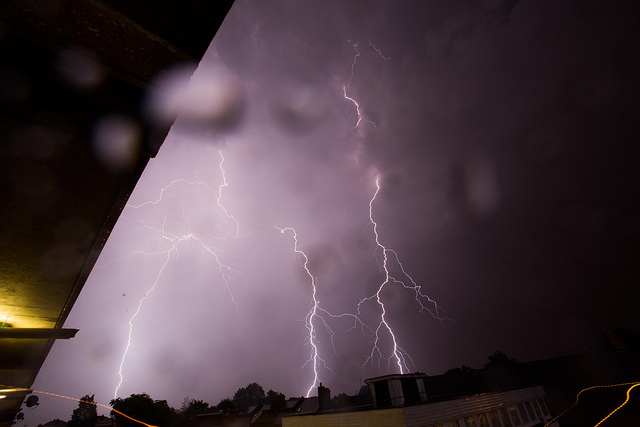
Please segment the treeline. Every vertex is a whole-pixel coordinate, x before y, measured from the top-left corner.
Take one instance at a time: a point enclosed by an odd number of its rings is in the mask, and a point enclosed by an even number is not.
[[[270,389],[266,394],[262,386],[256,383],[252,383],[237,390],[232,398],[224,398],[216,405],[212,405],[202,400],[185,398],[180,408],[176,409],[170,406],[166,400],[154,400],[148,393],[133,394],[125,398],[118,398],[111,400],[110,405],[113,409],[110,415],[120,427],[140,427],[141,424],[127,417],[152,425],[160,427],[186,427],[192,425],[194,418],[198,415],[222,411],[228,411],[247,412],[251,406],[259,404],[270,404],[272,408],[283,408],[286,404],[286,398],[284,394]],[[74,410],[71,419],[68,424],[73,427],[95,427],[98,420],[97,407],[94,401],[94,395],[86,395],[81,399],[78,408]]]

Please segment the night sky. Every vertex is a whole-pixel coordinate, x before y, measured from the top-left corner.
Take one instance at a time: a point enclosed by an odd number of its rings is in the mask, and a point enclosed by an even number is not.
[[[373,298],[385,279],[383,250],[375,241],[396,252],[387,251],[389,273],[405,283],[388,282],[378,294],[409,371],[436,375],[463,364],[480,369],[490,354],[499,349],[523,362],[590,351],[606,331],[620,326],[640,331],[638,167],[639,31],[632,2],[508,1],[333,1],[313,2],[237,0],[192,78],[190,90],[149,97],[149,114],[159,119],[179,108],[181,115],[158,154],[147,166],[64,327],[81,329],[73,340],[56,342],[33,388],[74,397],[95,393],[96,401],[108,405],[123,374],[118,397],[145,392],[178,408],[186,396],[216,404],[252,381],[294,397],[305,395],[314,382],[312,352],[305,320],[314,306],[312,283],[291,230],[281,233],[278,228],[293,227],[316,286],[317,316],[313,318],[318,354],[318,379],[333,392],[355,394],[364,378],[399,372],[388,330],[378,329],[378,352],[372,350],[382,309]],[[41,395],[39,408],[25,411],[27,426],[58,418],[69,419],[77,403]],[[425,311],[416,299],[416,286],[443,310],[421,297]],[[130,331],[132,342],[123,361]]]

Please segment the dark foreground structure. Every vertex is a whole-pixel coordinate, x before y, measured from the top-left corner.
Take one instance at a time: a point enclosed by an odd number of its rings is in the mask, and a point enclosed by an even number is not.
[[[549,424],[553,426],[594,426],[604,419],[603,426],[634,426],[640,418],[639,387],[632,390],[629,402],[620,408],[631,385],[640,382],[640,363],[637,352],[620,342],[620,346],[592,353],[523,363],[516,363],[479,369],[463,368],[453,369],[442,375],[430,376],[421,373],[389,375],[367,379],[357,395],[352,396],[342,395],[331,397],[329,389],[320,385],[317,397],[289,399],[283,407],[272,407],[267,404],[254,406],[247,412],[221,411],[196,417],[193,425],[201,427],[226,426],[271,426],[306,427],[342,425],[347,426],[475,427],[537,427]]]
[[[201,59],[232,4],[232,0],[157,1],[149,0],[7,0],[0,3],[0,224],[0,397],[0,426],[10,426],[16,417],[55,339],[71,339],[77,331],[62,327],[119,216],[149,159],[156,155],[172,123],[157,124],[149,121],[141,111],[141,105],[155,78],[178,64]],[[133,150],[119,152],[100,145],[95,135],[100,124],[132,131],[129,136],[136,138]]]
[[[263,426],[311,427],[320,426],[409,426],[413,427],[426,426],[441,427],[480,426],[495,427],[506,426],[531,427],[540,425],[552,419],[544,402],[544,389],[540,386],[491,392],[465,396],[438,398],[430,398],[425,394],[426,375],[417,373],[388,375],[369,379],[356,396],[341,395],[331,400],[329,389],[320,385],[318,389],[318,397],[289,399],[284,407],[274,408],[267,404],[254,407],[247,413],[221,412],[197,416],[193,425],[200,427],[227,426]]]

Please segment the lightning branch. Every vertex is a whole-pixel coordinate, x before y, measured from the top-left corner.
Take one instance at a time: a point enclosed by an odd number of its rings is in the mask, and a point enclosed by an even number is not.
[[[158,210],[159,205],[168,198],[171,191],[178,193],[183,192],[183,196],[179,199],[182,213],[181,219],[188,223],[185,232],[172,232],[171,222],[165,212],[160,225],[154,225],[140,216],[136,215],[138,221],[147,229],[156,235],[144,242],[132,251],[101,266],[103,267],[113,262],[138,255],[142,255],[149,258],[161,256],[163,260],[153,282],[139,301],[135,312],[129,319],[127,329],[127,342],[119,366],[118,374],[119,380],[114,392],[114,398],[118,397],[119,390],[124,380],[123,371],[127,357],[133,344],[134,324],[147,300],[161,282],[163,274],[169,264],[179,257],[181,243],[188,241],[194,241],[207,253],[212,257],[213,264],[218,271],[226,292],[231,300],[232,304],[236,304],[230,282],[235,274],[242,274],[234,270],[231,265],[223,261],[223,255],[231,255],[211,242],[226,240],[240,237],[238,221],[233,217],[222,203],[223,191],[228,185],[224,168],[224,157],[222,151],[219,151],[220,159],[219,166],[222,182],[216,190],[203,181],[177,179],[161,189],[157,198],[137,205],[126,205],[129,209],[136,211],[144,207],[151,206]],[[222,213],[222,220],[214,225],[212,232],[201,234],[193,230],[185,214],[185,203],[189,195],[189,189],[202,188],[213,195],[216,205]]]

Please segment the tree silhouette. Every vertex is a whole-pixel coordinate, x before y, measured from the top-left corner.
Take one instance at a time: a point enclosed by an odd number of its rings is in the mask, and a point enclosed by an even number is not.
[[[176,427],[186,427],[194,425],[194,418],[198,415],[209,413],[215,410],[215,408],[210,406],[208,403],[201,400],[191,399],[187,398],[184,399],[181,409],[178,412],[178,416],[174,424]]]
[[[137,420],[159,427],[170,427],[177,415],[176,411],[167,404],[166,400],[154,400],[146,393],[140,394],[133,394],[124,399],[120,398],[111,400],[110,404],[112,408],[125,414]],[[110,412],[120,427],[140,427],[141,424],[131,420],[114,411]]]
[[[352,398],[345,393],[340,393],[340,394],[333,397],[332,400],[333,403],[337,409],[349,408],[354,406],[353,405]]]
[[[76,427],[95,427],[98,418],[97,413],[97,407],[94,401],[94,395],[86,395],[80,400],[78,408],[73,411],[71,419],[68,424],[69,426]]]
[[[236,406],[234,402],[234,401],[229,398],[225,398],[220,401],[216,407],[217,411],[234,411],[236,410]]]
[[[284,394],[277,392],[273,390],[269,390],[266,396],[265,403],[269,403],[271,405],[271,409],[280,409],[286,407],[286,398]]]
[[[254,382],[255,383],[251,383],[246,387],[238,389],[234,395],[233,400],[237,408],[241,412],[247,412],[249,406],[259,404],[263,402],[266,396],[262,386]]]
[[[474,370],[474,369],[469,367],[465,365],[462,365],[462,366],[458,368],[454,368],[450,369],[445,372],[445,375],[463,374],[463,373],[469,376],[473,374]]]
[[[206,402],[200,400],[185,398],[185,399],[181,408],[180,411],[181,414],[194,415],[202,414],[206,413],[213,408]]]
[[[488,362],[484,364],[484,368],[490,369],[503,366],[508,366],[513,365],[518,363],[518,359],[508,357],[504,352],[498,350],[488,357]]]

